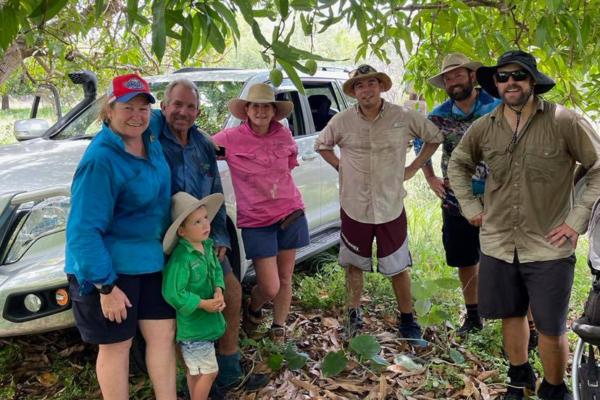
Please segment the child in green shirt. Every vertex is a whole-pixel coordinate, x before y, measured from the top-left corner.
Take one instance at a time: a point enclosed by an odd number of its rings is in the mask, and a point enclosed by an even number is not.
[[[163,239],[163,249],[166,254],[171,256],[163,271],[163,298],[176,309],[177,329],[176,339],[180,346],[184,360],[189,372],[188,383],[193,400],[205,400],[218,373],[218,366],[213,342],[222,336],[226,327],[226,322],[221,312],[225,307],[223,294],[224,284],[222,269],[213,247],[213,242],[209,238],[211,221],[223,203],[223,194],[213,194],[199,200],[184,192],[179,192],[172,197],[171,214],[173,222]]]

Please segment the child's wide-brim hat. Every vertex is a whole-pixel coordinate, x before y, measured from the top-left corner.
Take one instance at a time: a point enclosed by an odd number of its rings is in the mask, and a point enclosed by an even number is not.
[[[172,196],[171,209],[171,213],[172,223],[164,237],[163,244],[163,250],[167,255],[171,254],[178,242],[177,230],[186,218],[193,212],[202,206],[207,207],[207,216],[210,221],[214,218],[224,201],[224,196],[219,193],[212,194],[199,200],[187,193],[183,192],[179,192]]]
[[[237,98],[231,99],[228,103],[228,108],[232,115],[245,122],[248,117],[245,107],[250,103],[265,103],[274,104],[276,108],[276,112],[273,118],[277,121],[281,120],[290,115],[293,110],[293,103],[289,101],[282,101],[276,100],[274,90],[270,85],[263,83],[257,83],[251,86],[245,98]]]

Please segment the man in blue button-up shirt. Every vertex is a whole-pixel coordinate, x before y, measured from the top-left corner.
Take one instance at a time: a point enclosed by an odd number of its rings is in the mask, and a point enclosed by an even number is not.
[[[166,88],[160,111],[154,110],[149,128],[158,135],[163,148],[164,154],[171,169],[172,195],[182,190],[199,199],[213,193],[224,193],[216,160],[215,149],[211,139],[204,135],[194,124],[195,120],[200,113],[199,95],[195,84],[187,78],[180,78],[175,80]],[[220,371],[217,380],[218,386],[229,386],[236,383],[243,372],[239,361],[238,342],[241,300],[241,285],[233,273],[225,254],[230,245],[230,241],[226,225],[226,212],[224,204],[211,223],[211,238],[215,245],[215,249],[222,264],[225,284],[224,296],[226,307],[223,313],[227,322],[227,328],[219,343],[219,353],[217,357]]]

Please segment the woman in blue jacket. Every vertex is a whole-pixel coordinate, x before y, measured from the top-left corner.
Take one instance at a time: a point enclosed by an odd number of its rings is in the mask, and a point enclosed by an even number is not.
[[[170,171],[158,140],[147,130],[151,111],[150,103],[155,103],[146,81],[134,74],[115,77],[108,91],[106,104],[101,111],[102,129],[92,141],[76,170],[72,185],[71,209],[67,226],[66,271],[69,278],[75,323],[85,342],[100,345],[96,367],[98,380],[105,400],[129,399],[128,382],[129,350],[138,326],[147,343],[147,363],[157,400],[176,400],[176,365],[174,347],[175,325],[175,312],[163,299],[161,292],[163,265],[162,238],[170,222]]]

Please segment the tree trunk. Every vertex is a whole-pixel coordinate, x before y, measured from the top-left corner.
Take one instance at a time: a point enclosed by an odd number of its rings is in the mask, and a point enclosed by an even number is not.
[[[28,48],[24,36],[18,36],[8,49],[4,53],[3,57],[0,57],[0,86],[5,82],[22,63],[25,58],[29,57],[33,54],[34,50],[33,48]]]
[[[2,102],[1,109],[4,110],[9,110],[9,96],[5,94],[3,95],[2,96]]]

